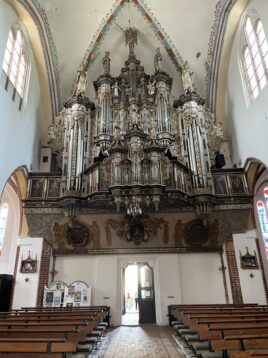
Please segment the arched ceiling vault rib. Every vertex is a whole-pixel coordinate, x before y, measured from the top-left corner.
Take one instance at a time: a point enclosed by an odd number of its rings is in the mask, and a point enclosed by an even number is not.
[[[224,117],[225,109],[225,96],[228,74],[228,66],[233,42],[238,24],[241,16],[248,4],[250,0],[219,0],[216,6],[214,25],[213,24],[209,43],[207,63],[206,62],[207,73],[206,77],[207,85],[207,102],[210,109],[217,114],[217,120],[224,123],[225,119]]]
[[[175,66],[178,71],[181,71],[181,67],[184,61],[165,31],[161,26],[159,22],[149,9],[143,0],[116,0],[110,11],[105,18],[101,23],[98,29],[92,39],[83,59],[82,64],[87,68],[91,62],[93,62],[96,51],[98,50],[108,31],[112,22],[116,19],[119,14],[121,10],[126,4],[126,3],[130,2],[137,8],[141,15],[144,19],[149,25],[158,39],[162,44]]]

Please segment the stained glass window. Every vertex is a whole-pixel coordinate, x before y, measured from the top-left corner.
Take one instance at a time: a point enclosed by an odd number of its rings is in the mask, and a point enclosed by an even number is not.
[[[259,200],[257,203],[257,208],[259,219],[260,224],[263,238],[266,252],[267,259],[268,257],[268,210],[268,187],[265,187],[263,191],[263,199],[265,200]]]
[[[6,227],[7,222],[8,210],[8,206],[6,203],[2,205],[0,209],[0,256],[2,255],[3,243],[4,243]]]
[[[242,54],[245,73],[248,87],[251,99],[252,100],[256,99],[260,92],[266,84],[268,79],[268,46],[265,34],[263,28],[261,20],[259,19],[255,22],[255,26],[253,28],[252,22],[249,16],[246,16],[244,24],[244,31],[246,39],[246,45],[244,46]]]

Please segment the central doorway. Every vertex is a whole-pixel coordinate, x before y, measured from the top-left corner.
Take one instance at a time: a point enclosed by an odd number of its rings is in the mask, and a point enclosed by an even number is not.
[[[153,269],[146,263],[136,263],[127,265],[127,267],[123,269],[123,282],[124,286],[123,297],[122,324],[125,325],[156,324],[154,284]]]

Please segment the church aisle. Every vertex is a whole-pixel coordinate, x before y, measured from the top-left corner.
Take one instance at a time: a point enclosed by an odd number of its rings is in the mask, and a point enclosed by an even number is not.
[[[106,345],[103,350],[103,354],[101,354],[101,358],[155,358],[183,358],[183,354],[179,353],[178,349],[173,341],[172,334],[174,334],[174,329],[168,326],[159,326],[153,325],[151,326],[125,327],[122,326],[117,328],[112,331]]]

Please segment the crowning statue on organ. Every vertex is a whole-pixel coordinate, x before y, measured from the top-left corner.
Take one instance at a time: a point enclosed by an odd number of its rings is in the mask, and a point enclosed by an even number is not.
[[[105,229],[107,247],[115,245],[110,245],[111,229],[115,231],[114,235],[122,241],[117,248],[130,241],[136,244],[147,242],[160,250],[162,246],[197,249],[203,245],[205,249],[217,249],[221,244],[220,220],[225,216],[220,213],[227,204],[239,215],[249,211],[251,199],[248,194],[246,180],[241,170],[211,169],[215,164],[214,160],[224,138],[221,125],[217,124],[214,117],[194,88],[192,75],[187,60],[182,66],[182,81],[184,92],[171,104],[172,78],[163,70],[161,50],[157,48],[153,58],[155,70],[153,75],[147,75],[135,54],[135,47],[138,42],[136,29],[130,28],[125,32],[126,43],[129,47],[129,54],[121,73],[116,77],[110,76],[112,59],[107,51],[102,59],[103,73],[93,82],[97,98],[95,104],[86,97],[87,73],[83,65],[78,71],[75,93],[64,103],[64,109],[49,130],[49,141],[52,149],[57,155],[58,165],[62,168],[60,194],[57,198],[48,197],[48,189],[50,177],[60,178],[54,173],[32,173],[25,209],[29,222],[30,231],[34,234],[38,209],[44,217],[49,214],[54,228],[47,233],[48,238],[59,252],[86,252],[90,248],[104,249],[105,245],[101,244],[101,236],[100,231]],[[83,236],[86,216],[94,215],[95,235],[88,225],[89,234],[87,240]],[[34,196],[32,183],[39,178],[45,180],[41,197]],[[242,187],[236,193],[232,185],[231,176],[237,176],[241,179]],[[100,213],[114,216],[101,223],[95,216]],[[76,227],[73,234],[79,236],[79,224],[81,237],[73,239],[73,251],[70,236],[70,227]],[[154,237],[164,227],[163,240],[156,244]],[[68,243],[60,247],[59,241],[64,242],[67,230],[69,234]],[[182,237],[178,239],[175,232],[180,226],[182,231]],[[169,223],[168,212],[175,217]],[[217,238],[212,238],[214,232],[218,232]],[[245,226],[245,219],[240,224]],[[98,240],[96,238],[99,229]]]

